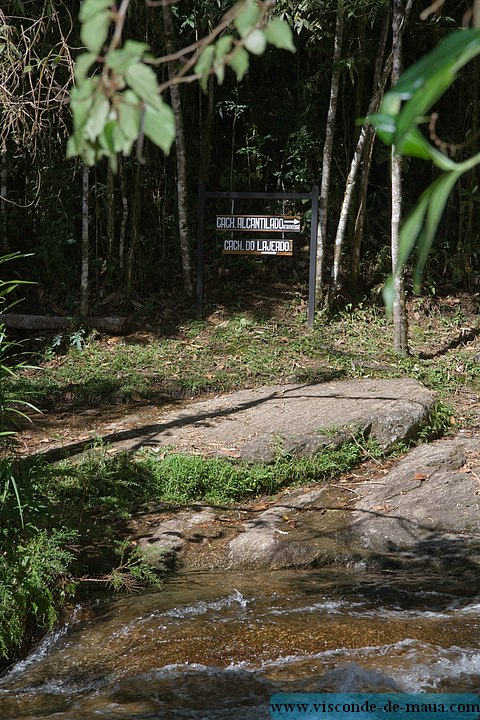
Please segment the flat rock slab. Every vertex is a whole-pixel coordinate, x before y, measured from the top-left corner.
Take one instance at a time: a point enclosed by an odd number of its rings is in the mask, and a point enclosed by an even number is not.
[[[352,490],[338,485],[308,490],[296,490],[259,515],[243,524],[243,531],[230,541],[226,565],[235,569],[259,567],[275,569],[285,567],[359,563],[371,568],[397,567],[422,568],[448,574],[456,571],[478,575],[480,571],[480,437],[458,437],[416,447],[384,477],[361,483]]]
[[[178,452],[193,452],[214,456],[229,456],[255,462],[272,460],[284,453],[303,455],[311,454],[332,443],[332,436],[346,429],[358,429],[370,434],[385,448],[396,442],[412,437],[427,420],[435,401],[435,394],[413,379],[377,379],[336,381],[328,383],[279,385],[242,391],[212,399],[193,403],[181,410],[173,410],[159,418],[158,425],[149,427],[147,433],[117,444],[126,448],[149,446],[174,448]]]
[[[158,546],[188,568],[203,569],[272,569],[360,564],[370,568],[404,567],[409,570],[421,568],[447,575],[457,574],[480,577],[480,436],[460,433],[457,437],[419,446],[413,449],[386,474],[377,471],[375,478],[361,482],[331,483],[312,488],[298,488],[285,492],[274,502],[251,508],[234,507],[227,511],[201,503],[189,508],[172,509],[149,526],[149,533],[140,532],[138,538],[140,547]]]
[[[352,549],[372,561],[376,558],[383,564],[390,559],[397,562],[407,561],[411,565],[418,563],[449,571],[456,565],[465,569],[480,570],[480,437],[458,437],[427,445],[421,445],[413,450],[389,472],[381,482],[363,484],[358,491],[359,498],[351,514],[349,530],[343,537]]]

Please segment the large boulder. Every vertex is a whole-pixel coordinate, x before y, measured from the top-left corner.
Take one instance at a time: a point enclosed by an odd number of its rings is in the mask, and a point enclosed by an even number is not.
[[[353,489],[338,485],[306,491],[298,490],[284,497],[275,505],[244,524],[243,532],[229,543],[228,565],[235,568],[310,566],[360,563],[368,567],[422,567],[450,574],[457,569],[477,575],[480,571],[480,437],[458,437],[416,447],[401,460],[383,477],[360,483]]]
[[[345,380],[326,383],[278,385],[246,390],[204,401],[194,402],[181,410],[171,410],[160,418],[160,422],[142,438],[140,434],[126,446],[166,446],[180,452],[197,452],[212,455],[228,455],[255,462],[271,461],[283,453],[302,455],[312,454],[330,443],[336,434],[342,439],[346,430],[361,430],[371,435],[385,448],[397,442],[412,437],[427,420],[435,401],[435,395],[414,379],[387,379]]]
[[[411,565],[419,564],[450,572],[456,565],[464,571],[480,569],[480,437],[458,437],[416,447],[386,475],[382,482],[365,482],[358,490],[359,498],[351,515],[348,532],[344,537],[355,552],[381,565],[404,563]]]

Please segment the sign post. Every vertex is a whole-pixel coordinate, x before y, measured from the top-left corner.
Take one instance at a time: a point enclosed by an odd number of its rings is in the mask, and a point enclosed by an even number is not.
[[[238,214],[216,215],[215,228],[217,232],[229,231],[233,236],[223,241],[222,253],[226,255],[270,255],[291,256],[293,252],[293,240],[285,237],[286,233],[299,233],[301,229],[301,217],[288,215]],[[310,193],[226,192],[208,192],[201,184],[198,189],[197,248],[196,311],[199,319],[203,313],[205,209],[205,201],[222,199],[261,200],[293,200],[308,199],[311,203],[311,218],[309,280],[308,326],[312,330],[314,323],[315,301],[315,289],[319,186],[313,186]],[[271,238],[234,238],[232,233],[282,233],[281,239]]]

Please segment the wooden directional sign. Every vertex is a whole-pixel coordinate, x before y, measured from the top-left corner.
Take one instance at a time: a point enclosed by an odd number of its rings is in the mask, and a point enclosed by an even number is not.
[[[301,217],[293,216],[241,215],[216,215],[216,231],[268,232],[297,233],[301,231]]]
[[[215,231],[221,235],[223,254],[272,255],[293,255],[293,239],[284,237],[288,234],[301,232],[301,218],[297,216],[254,214],[234,214],[216,215]],[[309,193],[279,192],[260,192],[206,191],[203,185],[199,185],[198,196],[197,231],[197,263],[196,304],[197,316],[202,318],[203,308],[205,252],[205,201],[210,200],[232,201],[231,210],[235,209],[234,203],[238,200],[243,202],[250,201],[278,202],[308,200],[311,205],[310,240],[308,323],[310,330],[314,325],[316,278],[316,267],[319,189],[314,185]],[[234,232],[253,233],[282,233],[281,237],[264,236],[262,240],[251,236],[234,239]]]
[[[225,255],[270,255],[291,256],[293,253],[293,239],[272,239],[224,239],[222,253]]]

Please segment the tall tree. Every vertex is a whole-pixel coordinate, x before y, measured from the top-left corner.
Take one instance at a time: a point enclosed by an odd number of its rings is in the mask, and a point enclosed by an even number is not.
[[[89,193],[90,189],[89,182],[89,168],[84,164],[82,172],[82,224],[81,247],[81,269],[80,292],[80,316],[85,319],[89,313]]]
[[[329,106],[327,115],[323,153],[321,182],[319,202],[319,215],[317,245],[316,274],[316,290],[317,304],[323,300],[323,273],[325,246],[327,235],[328,207],[330,188],[330,179],[333,151],[335,126],[341,73],[340,61],[341,57],[344,29],[344,19],[345,9],[342,1],[337,10],[332,63],[332,75]]]
[[[331,308],[336,300],[340,278],[341,263],[343,248],[351,206],[365,147],[369,133],[367,122],[362,127],[351,162],[345,185],[345,190],[341,207],[334,243],[334,256],[332,274],[328,297],[328,304]],[[385,62],[378,85],[374,88],[367,115],[373,114],[379,108],[384,92],[387,81],[391,71],[391,54]]]
[[[348,281],[349,292],[352,298],[356,298],[360,267],[361,252],[366,221],[370,174],[372,166],[372,160],[374,144],[376,134],[374,126],[368,125],[366,129],[367,134],[364,147],[357,215],[356,216],[350,258],[350,269]],[[372,87],[376,88],[380,84],[385,57],[385,50],[390,31],[391,21],[391,6],[387,3],[383,18],[374,70],[373,83]]]
[[[175,120],[176,132],[175,141],[176,155],[177,189],[178,227],[182,266],[183,282],[185,293],[190,299],[193,295],[191,237],[188,214],[187,162],[185,138],[182,111],[182,105],[179,85],[173,82],[177,74],[176,63],[171,59],[168,63],[168,72],[169,78],[172,82],[170,89],[171,104]],[[166,50],[169,56],[173,57],[177,52],[171,4],[163,3],[163,12]]]
[[[392,269],[394,277],[393,314],[394,338],[394,351],[404,355],[408,353],[408,322],[406,305],[403,268],[399,266],[400,248],[400,224],[402,213],[402,157],[397,153],[395,145],[392,145],[391,154],[391,247]],[[397,83],[400,77],[402,65],[402,43],[405,21],[410,11],[412,0],[407,0],[406,4],[401,0],[393,0],[392,25],[392,68],[391,81],[393,86]]]

